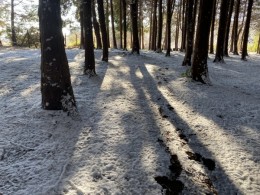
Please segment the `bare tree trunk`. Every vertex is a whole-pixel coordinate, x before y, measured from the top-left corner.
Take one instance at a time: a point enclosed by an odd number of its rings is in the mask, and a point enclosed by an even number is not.
[[[155,0],[152,0],[151,3],[151,7],[150,11],[151,9],[150,16],[150,21],[149,19],[150,23],[150,27],[149,30],[150,28],[149,33],[149,50],[152,50],[153,34],[153,8],[152,10],[154,3]]]
[[[103,0],[97,0],[98,6],[98,10],[100,26],[101,30],[102,38],[103,48],[103,52],[102,61],[108,62],[108,45],[107,30],[106,26],[105,19],[104,9]]]
[[[242,55],[241,59],[244,60],[246,60],[246,56],[248,55],[247,47],[249,34],[250,25],[251,17],[252,12],[253,0],[248,0],[247,16],[245,25],[244,30],[244,35],[243,44],[242,51]]]
[[[85,0],[83,0],[83,9],[84,17],[85,41],[85,62],[84,73],[89,75],[92,76],[96,75],[95,68],[94,46],[93,42],[92,23],[92,5],[93,1]]]
[[[185,8],[188,9],[185,11],[189,14],[186,16],[187,24],[186,42],[186,51],[184,59],[182,65],[184,66],[189,65],[187,66],[191,66],[191,59],[193,47],[194,29],[195,24],[196,20],[196,15],[195,16],[193,15],[196,10],[196,6],[194,6],[194,0],[187,0],[186,4],[189,5]],[[194,16],[195,18],[193,18]]]
[[[157,33],[157,5],[158,1],[156,0],[154,0],[153,15],[153,32],[152,39],[153,37],[152,42],[152,50],[156,51],[156,47]]]
[[[62,34],[62,25],[60,5],[60,0],[52,1],[48,1],[40,0],[39,3],[39,10],[38,10],[40,26],[41,55],[41,82],[42,104],[42,108],[48,110],[62,110],[67,111],[72,113],[76,111],[76,104],[72,87],[70,77],[70,73],[67,58],[65,51],[64,44],[64,38]]]
[[[124,48],[122,49],[127,50],[127,28],[126,13],[126,0],[122,0],[122,5],[123,15],[123,19],[124,33]]]
[[[137,53],[138,55],[140,54],[139,49],[140,49],[138,33],[138,19],[137,21],[138,15],[138,4],[137,0],[134,0],[136,1],[132,1],[134,2],[130,4],[131,8],[132,27],[133,38],[132,47],[132,53]]]
[[[80,44],[80,49],[85,49],[84,46],[85,46],[84,27],[84,18],[83,7],[83,3],[81,3],[80,6],[80,27],[81,31]]]
[[[208,52],[208,48],[210,29],[211,22],[212,16],[212,12],[214,1],[215,0],[200,0],[200,7],[199,14],[198,25],[196,33],[196,38],[194,50],[194,54],[192,60],[192,67],[191,72],[193,80],[198,81],[204,83],[209,83],[208,68],[207,64]]]
[[[122,25],[122,0],[119,0],[120,4],[119,15],[120,13],[119,18],[119,22],[120,36],[120,48],[123,49],[123,40]]]
[[[177,16],[176,32],[175,41],[175,51],[178,51],[179,35],[180,26],[181,14],[181,10],[182,0],[180,0],[179,6],[179,10]]]
[[[102,43],[100,33],[100,29],[99,24],[96,18],[95,4],[95,0],[93,0],[92,7],[93,24],[94,29],[97,43],[97,47],[95,48],[100,49],[102,49]]]
[[[108,0],[106,0],[106,20],[107,34],[107,40],[108,48],[112,47],[110,45],[110,36],[109,21],[109,4]]]
[[[113,0],[110,0],[111,12],[111,19],[112,27],[113,41],[113,46],[116,50],[117,49],[117,45],[115,32],[114,21],[114,15],[113,4]]]
[[[12,46],[17,46],[17,41],[15,29],[14,22],[14,0],[11,0],[11,36]]]
[[[226,25],[227,21],[228,9],[229,1],[223,0],[221,1],[220,14],[220,18],[218,32],[217,47],[214,62],[217,62],[224,63],[224,41],[225,35],[224,35],[226,31]]]
[[[232,36],[234,36],[233,43],[233,53],[234,55],[238,55],[238,46],[237,48],[238,40],[238,21],[239,17],[240,5],[240,0],[237,0],[236,3],[235,11],[234,20],[233,26],[234,32],[233,30],[234,35]]]
[[[161,44],[162,40],[162,30],[163,22],[162,7],[162,0],[159,0],[159,4],[158,9],[159,10],[158,17],[158,29],[157,27],[158,32],[157,47],[156,52],[160,53],[162,52],[162,48]]]
[[[187,21],[186,17],[188,13],[187,14],[186,7],[187,3],[185,2],[188,0],[182,0],[182,38],[180,51],[183,51],[181,52],[185,51],[186,39],[186,33],[187,25]]]
[[[164,56],[170,56],[171,46],[171,22],[174,9],[175,4],[175,0],[167,0],[167,18],[166,33],[167,31],[166,36],[167,36],[166,39],[166,55]]]
[[[212,19],[211,26],[210,41],[210,51],[209,53],[213,54],[214,52],[214,37],[215,23],[216,11],[218,3],[218,2],[215,1],[217,0],[214,0],[213,6]]]
[[[229,4],[229,8],[227,20],[226,29],[225,35],[224,48],[224,56],[228,57],[229,56],[228,53],[228,45],[229,39],[230,27],[231,21],[233,10],[234,4],[234,0],[230,0]]]

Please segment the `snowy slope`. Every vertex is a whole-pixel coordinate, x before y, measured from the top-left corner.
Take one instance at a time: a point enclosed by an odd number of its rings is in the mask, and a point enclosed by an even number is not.
[[[251,55],[248,61],[243,63],[237,55],[226,59],[226,64],[212,64],[212,55],[209,60],[209,70],[212,87],[193,82],[182,76],[187,68],[181,66],[183,53],[174,52],[168,59],[162,54],[143,51],[140,56],[130,55],[127,51],[111,50],[109,63],[101,62],[101,51],[96,51],[97,77],[87,77],[83,72],[84,51],[76,49],[67,51],[72,77],[73,86],[80,116],[67,116],[63,111],[45,111],[41,109],[40,78],[40,50],[0,48],[0,128],[0,194],[68,194],[152,194],[156,195],[164,193],[173,194],[184,185],[181,194],[260,194],[260,188],[260,136],[260,56]]]

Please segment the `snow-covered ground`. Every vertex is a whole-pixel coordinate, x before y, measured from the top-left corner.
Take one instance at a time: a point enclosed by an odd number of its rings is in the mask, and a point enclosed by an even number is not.
[[[40,50],[1,48],[0,54],[0,194],[7,195],[65,194],[70,195],[78,194],[109,195],[139,195],[175,194],[179,192],[185,194],[260,194],[260,56],[251,54],[246,62],[240,60],[239,55],[226,58],[226,64],[212,64],[213,56],[209,55],[209,71],[212,87],[191,81],[185,77],[186,67],[181,66],[184,53],[174,52],[167,58],[162,54],[144,51],[139,56],[131,55],[127,52],[116,50],[110,51],[109,63],[100,62],[101,51],[95,51],[98,77],[87,77],[83,72],[84,51],[76,49],[67,51],[71,72],[74,91],[78,106],[79,116],[67,116],[63,111],[46,111],[41,109],[40,78]]]

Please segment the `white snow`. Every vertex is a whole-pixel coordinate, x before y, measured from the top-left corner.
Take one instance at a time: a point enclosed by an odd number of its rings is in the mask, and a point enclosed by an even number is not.
[[[158,176],[171,177],[170,166],[171,155],[177,155],[183,170],[178,178],[185,184],[182,194],[203,194],[207,193],[230,194],[260,194],[260,76],[260,56],[251,54],[246,62],[240,60],[239,56],[225,57],[226,64],[212,64],[214,56],[210,55],[208,60],[211,86],[193,82],[182,76],[186,71],[186,67],[181,66],[183,53],[173,52],[170,57],[164,57],[164,54],[142,51],[140,56],[132,55],[125,51],[111,50],[109,63],[100,62],[102,51],[95,51],[98,77],[89,77],[83,74],[84,51],[76,49],[66,51],[70,66],[71,78],[79,112],[78,116],[69,116],[61,111],[46,111],[41,109],[40,78],[40,50],[1,48],[0,53],[0,186],[0,194],[7,195],[48,194],[64,194],[68,195],[81,194],[111,194],[115,195],[128,194],[156,195],[165,192],[154,178]],[[215,170],[209,170],[203,163],[203,158],[213,160],[216,164]],[[201,155],[200,162],[191,159],[196,152]]]

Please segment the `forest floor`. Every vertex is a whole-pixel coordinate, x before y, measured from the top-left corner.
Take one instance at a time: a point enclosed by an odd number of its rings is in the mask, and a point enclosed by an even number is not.
[[[77,49],[66,50],[71,70],[71,77],[78,108],[79,116],[67,116],[63,111],[46,111],[41,109],[40,76],[40,50],[5,48],[7,49],[0,49],[0,191],[1,195],[55,194],[76,195],[88,194],[93,195],[120,195],[199,194],[260,194],[260,56],[252,54],[247,61],[241,61],[238,55],[225,58],[226,64],[214,64],[212,54],[208,58],[209,72],[212,85],[205,85],[192,81],[185,77],[186,67],[181,66],[184,53],[174,52],[167,58],[162,54],[144,51],[138,56],[119,50],[111,50],[109,64],[101,61],[101,51],[95,51],[98,77],[89,77],[83,74],[84,51]]]

